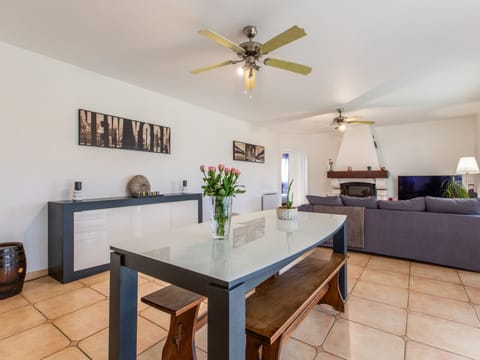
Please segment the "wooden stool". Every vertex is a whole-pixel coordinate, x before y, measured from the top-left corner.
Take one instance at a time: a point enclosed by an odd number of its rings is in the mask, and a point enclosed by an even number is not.
[[[155,308],[170,314],[170,326],[166,342],[162,354],[162,360],[187,360],[196,359],[195,342],[194,338],[196,330],[204,326],[207,322],[207,314],[203,314],[197,321],[200,305],[205,298],[197,294],[172,285],[168,286],[141,298],[141,301]]]

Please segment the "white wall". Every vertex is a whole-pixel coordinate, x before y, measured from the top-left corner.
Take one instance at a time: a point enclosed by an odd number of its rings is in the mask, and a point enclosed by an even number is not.
[[[382,166],[386,166],[390,173],[389,184],[389,196],[397,197],[397,175],[443,175],[454,174],[459,158],[477,152],[477,160],[480,160],[480,119],[473,118],[402,124],[397,125],[374,127],[373,132],[377,146],[377,152]],[[341,139],[341,134],[328,132],[320,134],[302,135],[281,135],[282,144],[288,144],[288,150],[305,151],[309,162],[309,186],[307,194],[325,195],[329,192],[330,184],[326,177],[328,158],[336,159]]]
[[[377,127],[375,129],[375,137],[379,151],[386,167],[390,171],[389,184],[391,191],[389,195],[397,196],[397,175],[454,175],[459,157],[474,154],[476,145],[475,132],[475,119],[456,119],[454,120],[446,120]]]
[[[334,159],[335,161],[341,138],[337,133],[330,132],[324,133],[304,135],[296,134],[281,134],[279,138],[280,140],[280,152],[301,152],[306,154],[308,171],[308,185],[306,195],[311,194],[324,195],[330,192],[330,182],[327,178],[328,163],[328,159]]]
[[[191,192],[200,192],[201,181],[200,164],[215,165],[221,162],[239,168],[242,172],[239,182],[246,185],[247,193],[236,197],[234,201],[234,211],[241,213],[260,209],[262,192],[280,191],[280,154],[274,133],[226,116],[64,63],[2,43],[0,43],[0,126],[2,139],[0,143],[1,165],[0,188],[3,192],[0,204],[0,242],[22,241],[26,249],[29,272],[47,268],[47,201],[70,199],[73,180],[83,180],[85,198],[119,196],[126,195],[126,185],[130,177],[136,174],[144,174],[150,181],[152,189],[165,193],[178,190],[178,182],[187,178]],[[171,155],[78,146],[78,112],[79,108],[91,110],[171,127]],[[232,161],[232,140],[238,140],[266,146],[265,164]]]

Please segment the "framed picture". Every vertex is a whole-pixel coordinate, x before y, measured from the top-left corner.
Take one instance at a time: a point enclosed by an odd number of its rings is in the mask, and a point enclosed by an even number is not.
[[[261,163],[265,163],[265,151],[264,146],[256,145],[245,143],[238,141],[233,141],[233,160],[253,162]]]
[[[123,149],[149,152],[170,154],[171,149],[170,144],[171,129],[168,127],[148,123],[81,109],[79,109],[79,145]]]

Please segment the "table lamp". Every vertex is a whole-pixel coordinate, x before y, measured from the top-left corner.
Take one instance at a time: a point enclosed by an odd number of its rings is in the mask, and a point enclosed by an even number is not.
[[[458,163],[456,171],[457,174],[466,174],[466,179],[467,189],[468,187],[468,175],[471,174],[475,174],[480,172],[476,159],[472,156],[468,156],[466,157],[461,157]]]

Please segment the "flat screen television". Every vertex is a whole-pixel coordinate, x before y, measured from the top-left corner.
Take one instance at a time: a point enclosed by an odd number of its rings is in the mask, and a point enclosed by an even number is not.
[[[426,196],[443,197],[443,188],[448,180],[451,179],[452,175],[436,175],[432,176],[398,176],[398,199],[402,200],[413,199],[411,198]],[[455,175],[455,180],[461,182],[462,180],[461,175]]]

